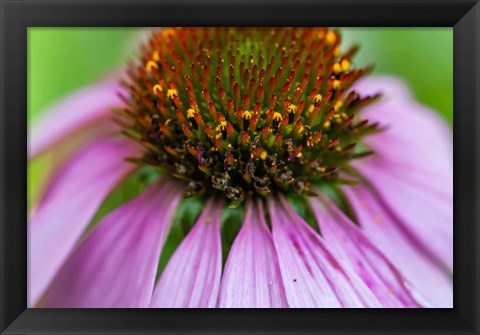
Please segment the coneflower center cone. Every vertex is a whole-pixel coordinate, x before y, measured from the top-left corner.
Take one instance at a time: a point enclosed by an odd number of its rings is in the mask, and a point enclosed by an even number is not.
[[[273,192],[313,195],[312,185],[342,182],[342,172],[349,173],[349,162],[370,152],[359,144],[362,137],[378,130],[378,126],[362,119],[356,112],[376,98],[371,96],[362,97],[350,88],[356,81],[369,72],[370,68],[353,69],[352,62],[356,47],[342,53],[340,49],[340,33],[326,28],[175,28],[153,32],[148,42],[142,47],[140,59],[129,66],[128,79],[124,83],[131,94],[124,99],[128,107],[119,111],[125,134],[143,144],[146,149],[143,156],[132,160],[166,169],[176,178],[187,181],[188,185],[185,196],[215,191],[222,192],[233,207],[239,204],[247,197],[258,195],[264,197]]]

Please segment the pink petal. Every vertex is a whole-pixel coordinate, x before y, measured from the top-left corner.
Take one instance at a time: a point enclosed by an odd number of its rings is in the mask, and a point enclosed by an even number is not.
[[[29,288],[28,293],[30,307],[36,302],[66,258],[76,243],[103,200],[114,187],[133,170],[135,166],[124,161],[125,157],[133,155],[138,149],[137,145],[128,140],[103,140],[92,144],[77,152],[60,170],[57,175],[49,186],[45,195],[37,209],[32,215],[28,228],[29,248],[29,264],[28,275]]]
[[[384,93],[384,99],[379,103],[373,105],[365,110],[364,116],[387,126],[388,130],[366,139],[367,144],[375,150],[377,155],[359,161],[354,165],[368,180],[382,196],[389,209],[394,212],[408,231],[418,239],[429,252],[446,265],[449,269],[453,269],[453,171],[452,134],[449,128],[435,112],[415,102],[404,85],[397,80],[387,77],[381,77],[362,81],[355,89],[367,94],[372,94],[379,91]]]
[[[402,181],[400,176],[396,177],[382,171],[376,167],[372,166],[359,169],[362,173],[375,188],[379,193],[383,201],[383,205],[396,216],[400,225],[420,243],[432,257],[449,269],[453,271],[453,198],[446,199],[439,194],[426,191],[422,188],[407,182]]]
[[[361,185],[343,188],[355,212],[364,233],[375,246],[383,252],[417,290],[437,307],[452,307],[453,301],[453,292],[452,281],[446,269],[441,267],[418,240],[404,227],[392,213],[388,211],[366,186]]]
[[[219,290],[222,265],[222,252],[220,236],[220,226],[223,202],[213,200],[209,200],[196,224],[182,242],[169,261],[160,278],[155,288],[150,307],[171,308],[210,308],[215,307]]]
[[[86,88],[69,96],[54,106],[38,120],[35,121],[29,135],[29,157],[33,158],[47,150],[50,147],[66,138],[71,138],[73,133],[82,130],[82,134],[90,132],[99,124],[107,123],[107,120],[112,117],[112,108],[124,106],[118,95],[123,89],[116,80],[109,80]]]
[[[402,275],[388,259],[376,248],[356,225],[325,196],[319,191],[320,198],[309,198],[309,203],[312,209],[326,243],[337,256],[343,258],[343,261],[348,263],[364,281],[384,307],[398,308],[399,307],[421,307],[420,302],[415,300],[415,295],[409,290],[410,286]]]
[[[282,196],[279,201],[271,198],[268,200],[269,212],[271,218],[274,244],[278,255],[280,269],[289,306],[298,308],[313,307],[331,308],[338,307],[381,307],[381,305],[368,288],[346,263],[336,259],[317,233],[294,211]]]
[[[152,293],[161,250],[177,205],[184,191],[175,181],[157,182],[136,198],[118,208],[101,221],[93,232],[82,242],[59,272],[41,302],[41,307],[70,308],[143,308],[148,307]]]
[[[218,307],[227,308],[275,308],[288,307],[282,282],[271,234],[266,223],[262,202],[258,201],[255,205],[252,201],[247,204],[245,221],[231,248],[224,271],[219,296]]]
[[[408,88],[399,80],[389,77],[372,77],[359,83],[355,88],[364,94],[373,94],[381,92],[384,96],[380,102],[366,108],[362,114],[372,121],[377,121],[382,125],[388,127],[387,131],[366,138],[366,143],[373,148],[384,163],[390,163],[389,167],[394,168],[390,173],[395,175],[400,174],[404,180],[408,180],[425,186],[439,193],[452,197],[453,183],[453,147],[452,132],[448,126],[438,114],[427,107],[416,102],[409,92]],[[372,159],[375,164],[379,162]]]

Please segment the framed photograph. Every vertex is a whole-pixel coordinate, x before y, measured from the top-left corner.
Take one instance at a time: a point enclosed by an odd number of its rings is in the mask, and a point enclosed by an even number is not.
[[[7,334],[30,333],[316,333],[479,333],[479,295],[478,144],[480,72],[480,6],[477,1],[361,2],[286,2],[148,1],[139,3],[128,1],[2,2],[1,179],[1,332]]]

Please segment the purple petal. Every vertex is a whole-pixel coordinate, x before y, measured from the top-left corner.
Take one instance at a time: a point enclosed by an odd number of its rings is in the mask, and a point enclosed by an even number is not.
[[[138,148],[134,143],[128,140],[104,140],[92,144],[80,150],[62,167],[49,186],[45,195],[37,209],[32,215],[28,228],[29,255],[28,284],[29,306],[35,304],[76,243],[103,200],[114,187],[136,167],[124,161],[124,157],[134,155]]]
[[[369,289],[347,264],[335,258],[319,236],[291,207],[282,196],[279,201],[271,198],[268,202],[270,216],[272,221],[273,239],[279,260],[279,264],[289,306],[298,308],[313,307],[333,308],[338,307],[381,307],[381,305]]]
[[[383,163],[391,163],[387,166],[394,169],[390,173],[394,175],[400,174],[402,178],[422,185],[441,194],[452,197],[453,183],[453,143],[451,130],[438,114],[425,106],[416,102],[409,92],[408,88],[400,81],[390,77],[374,77],[362,81],[354,88],[364,94],[371,94],[380,93],[384,95],[381,101],[366,108],[362,115],[367,118],[389,128],[388,130],[366,138],[365,142],[377,152]],[[379,162],[372,159],[375,164]]]
[[[355,212],[364,233],[375,246],[383,252],[417,290],[437,307],[452,307],[453,301],[453,292],[452,281],[448,273],[424,247],[423,243],[419,242],[392,213],[388,211],[369,189],[365,185],[345,187],[343,189]]]
[[[410,234],[439,262],[449,269],[453,270],[453,199],[446,199],[437,193],[427,192],[420,187],[403,181],[398,177],[391,176],[389,173],[383,173],[376,167],[365,168],[359,169],[379,193],[383,201],[383,205],[397,217],[399,223]]]
[[[377,155],[359,161],[354,165],[368,180],[382,196],[386,205],[400,220],[407,230],[419,240],[428,251],[446,265],[449,269],[453,269],[453,172],[452,135],[450,129],[435,112],[415,102],[404,85],[395,79],[383,77],[362,81],[355,89],[365,93],[383,92],[385,96],[381,102],[373,105],[365,110],[363,115],[388,127],[386,131],[367,138],[366,143],[376,151]]]
[[[224,271],[219,296],[218,307],[227,308],[275,308],[288,307],[282,282],[271,234],[265,221],[262,201],[258,201],[255,205],[252,201],[247,204],[245,221],[231,248]]]
[[[116,80],[109,80],[86,88],[69,96],[54,106],[38,120],[35,121],[29,137],[29,157],[33,158],[42,153],[50,147],[66,138],[71,138],[72,133],[82,130],[82,133],[91,132],[96,125],[104,123],[100,121],[109,119],[112,115],[112,108],[124,105],[118,95],[123,89]]]
[[[78,247],[62,268],[47,291],[41,302],[41,307],[70,308],[143,308],[148,307],[152,293],[161,250],[177,205],[184,191],[176,182],[168,181],[156,183],[136,198],[115,210],[99,223],[97,227]]]
[[[451,130],[438,114],[425,106],[418,104],[410,94],[407,87],[401,81],[388,77],[375,77],[362,81],[355,88],[366,94],[372,94],[381,92],[384,96],[380,102],[370,106],[363,112],[363,116],[388,128],[389,130],[367,137],[365,142],[379,154],[371,158],[358,161],[369,165],[380,164],[387,173],[396,176],[401,176],[402,180],[421,185],[427,190],[436,192],[452,199],[453,189],[453,143]]]
[[[150,307],[169,308],[210,308],[215,307],[219,290],[222,265],[222,250],[220,236],[220,226],[223,202],[211,199],[207,203],[200,217],[192,229],[182,242],[169,261],[160,278],[155,288]]]
[[[337,256],[343,258],[344,262],[348,263],[364,281],[384,307],[398,308],[399,307],[428,307],[426,306],[421,306],[420,302],[415,300],[415,295],[409,290],[410,286],[402,275],[388,259],[375,247],[355,224],[338,209],[334,203],[329,200],[326,196],[320,194],[320,198],[309,198],[309,204],[312,209],[326,243]],[[317,193],[321,194],[321,190]]]

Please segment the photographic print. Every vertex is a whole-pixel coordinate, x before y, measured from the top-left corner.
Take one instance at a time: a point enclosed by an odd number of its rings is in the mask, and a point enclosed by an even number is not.
[[[271,27],[265,28],[166,27],[145,29],[107,28],[28,28],[28,308],[451,308],[453,304],[453,36],[451,28],[413,28]]]

